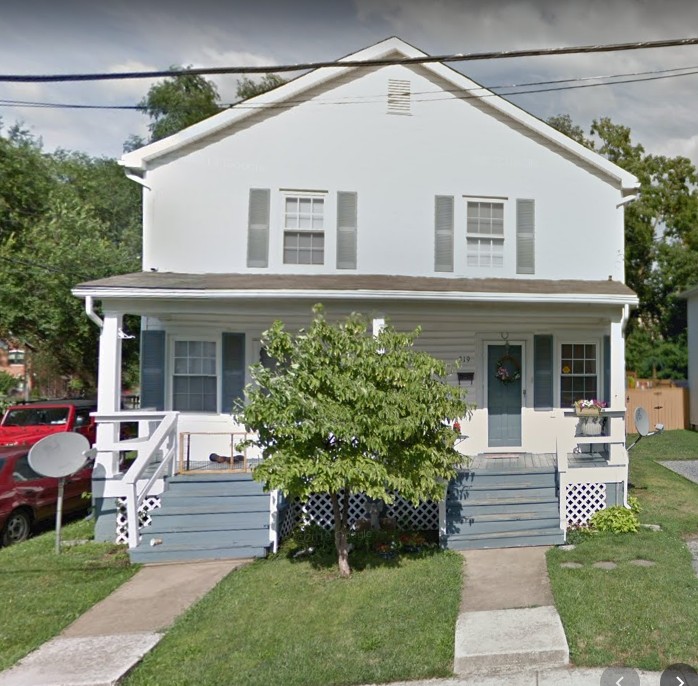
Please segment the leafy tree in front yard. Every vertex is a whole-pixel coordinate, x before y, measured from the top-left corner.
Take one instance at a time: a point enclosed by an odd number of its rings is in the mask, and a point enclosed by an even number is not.
[[[250,442],[262,449],[265,460],[254,470],[254,478],[265,483],[269,489],[279,489],[289,496],[304,500],[314,494],[329,493],[335,521],[335,540],[341,577],[351,575],[348,557],[348,507],[351,494],[362,492],[375,499],[392,502],[396,493],[417,505],[419,501],[443,498],[446,481],[464,457],[453,448],[456,435],[449,423],[470,413],[460,389],[445,384],[446,364],[413,347],[420,330],[405,334],[388,327],[374,337],[365,318],[355,313],[336,325],[327,321],[320,306],[314,307],[315,317],[310,327],[293,337],[278,320],[264,335],[263,344],[274,364],[253,366],[252,375],[255,383],[247,388],[248,402],[237,418],[258,436]]]

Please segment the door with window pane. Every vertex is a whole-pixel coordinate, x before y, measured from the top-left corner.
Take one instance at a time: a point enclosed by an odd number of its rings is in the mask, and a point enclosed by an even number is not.
[[[487,345],[487,371],[488,447],[516,447],[521,445],[522,435],[521,423],[522,417],[522,345]]]
[[[173,399],[172,406],[173,410],[185,412],[217,412],[216,342],[210,341],[198,341],[176,340],[174,344],[173,377]]]

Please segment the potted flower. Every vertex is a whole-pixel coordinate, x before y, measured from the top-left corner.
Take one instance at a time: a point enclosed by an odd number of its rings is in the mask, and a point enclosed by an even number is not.
[[[606,407],[606,403],[602,401],[594,399],[590,399],[588,400],[578,400],[574,402],[574,408],[577,416],[586,416],[599,417],[601,413],[602,409]]]

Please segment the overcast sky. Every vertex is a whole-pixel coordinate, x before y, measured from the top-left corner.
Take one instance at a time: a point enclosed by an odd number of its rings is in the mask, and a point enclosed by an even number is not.
[[[292,2],[221,0],[22,0],[0,0],[0,72],[26,74],[165,69],[172,65],[216,66],[281,64],[335,59],[395,34],[430,54],[459,53],[682,38],[698,36],[698,3],[685,0],[424,0],[299,0]],[[652,153],[689,156],[698,165],[698,74],[638,83],[513,96],[509,99],[540,118],[566,112],[587,131],[592,119],[607,116],[632,128],[634,139]],[[486,86],[687,67],[698,67],[698,46],[616,53],[471,62],[453,65]],[[0,106],[4,128],[20,120],[43,140],[46,149],[63,148],[118,158],[129,134],[147,135],[147,117],[137,112],[83,111]],[[138,103],[153,82],[135,80],[69,84],[0,84],[0,101],[14,100],[121,105]],[[215,78],[224,102],[230,102],[235,94],[236,76]]]

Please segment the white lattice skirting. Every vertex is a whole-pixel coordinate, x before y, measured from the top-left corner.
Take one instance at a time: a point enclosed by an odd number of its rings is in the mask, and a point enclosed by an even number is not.
[[[577,483],[567,485],[565,499],[566,497],[566,517],[567,527],[583,526],[587,525],[592,515],[601,510],[606,508],[607,499],[606,494],[606,483]]]
[[[416,508],[402,498],[397,496],[392,504],[386,506],[381,516],[395,519],[398,529],[409,530],[425,530],[438,529],[439,523],[439,512],[438,503],[430,501],[422,503]],[[295,502],[290,503],[288,511],[280,530],[282,538],[289,534],[298,522],[317,524],[327,530],[333,529],[334,523],[331,501],[329,494],[320,494],[311,497],[306,503]],[[357,520],[369,518],[365,494],[351,494],[349,505],[349,525],[352,526]]]
[[[120,497],[116,499],[117,506],[116,523],[116,536],[115,543],[120,544],[128,544],[128,520],[125,497]],[[149,496],[144,501],[139,508],[138,512],[139,526],[139,531],[150,525],[152,521],[150,514],[151,511],[160,507],[161,503],[160,496]]]

